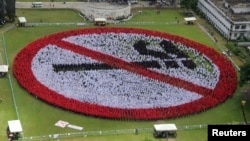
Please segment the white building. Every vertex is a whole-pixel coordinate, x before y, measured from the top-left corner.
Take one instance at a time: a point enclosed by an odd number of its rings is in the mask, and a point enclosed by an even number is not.
[[[216,29],[224,36],[229,40],[236,40],[241,37],[243,37],[250,38],[250,0],[198,0],[198,5],[197,5],[200,10],[205,16],[210,23],[213,24]]]

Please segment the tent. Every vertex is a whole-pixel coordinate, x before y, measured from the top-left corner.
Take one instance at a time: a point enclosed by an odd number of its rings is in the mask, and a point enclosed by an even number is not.
[[[175,124],[155,124],[154,127],[155,130],[158,131],[177,131],[177,128]]]
[[[21,26],[25,26],[26,21],[27,22],[25,17],[18,17],[18,25]]]
[[[173,136],[175,137],[177,135],[176,130],[177,132],[177,128],[175,124],[154,124],[154,136],[157,137],[163,137],[165,138],[169,136]]]
[[[8,65],[0,65],[0,77],[1,77],[7,74],[8,70]]]
[[[22,128],[20,120],[10,120],[12,121],[8,121],[9,132],[10,131],[12,133],[19,133],[23,131]]]
[[[8,65],[0,65],[0,72],[2,72],[7,73],[8,71]]]
[[[20,139],[20,133],[23,131],[22,128],[20,120],[11,120],[9,121],[8,122],[7,135],[9,140],[18,140],[19,137]]]
[[[107,20],[105,19],[107,18],[95,18],[94,20],[94,24],[97,25],[102,26],[106,25]]]
[[[193,24],[193,22],[197,20],[195,17],[188,17],[184,18],[184,19],[187,24]]]
[[[8,71],[8,65],[0,65],[0,72],[7,73]]]

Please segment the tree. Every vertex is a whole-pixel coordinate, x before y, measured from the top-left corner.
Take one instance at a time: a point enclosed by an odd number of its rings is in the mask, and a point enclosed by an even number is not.
[[[250,63],[248,63],[244,64],[244,65],[240,67],[240,75],[239,86],[243,86],[245,83],[250,81]]]
[[[196,11],[198,0],[180,0],[180,5],[182,8],[191,9],[195,11]]]
[[[180,6],[183,8],[189,9],[190,6],[189,1],[191,0],[180,0]]]

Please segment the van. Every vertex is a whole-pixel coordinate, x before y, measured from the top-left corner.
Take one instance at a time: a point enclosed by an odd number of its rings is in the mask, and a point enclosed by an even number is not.
[[[32,2],[32,7],[36,8],[37,7],[42,7],[42,2]]]

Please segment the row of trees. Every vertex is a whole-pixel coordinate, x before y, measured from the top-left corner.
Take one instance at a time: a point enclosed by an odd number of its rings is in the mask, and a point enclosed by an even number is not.
[[[196,11],[197,7],[198,0],[180,0],[180,5],[182,8],[191,9],[195,11]]]
[[[13,22],[15,17],[15,8],[16,10],[15,6],[16,0],[0,0],[0,25],[2,25],[7,22]]]

